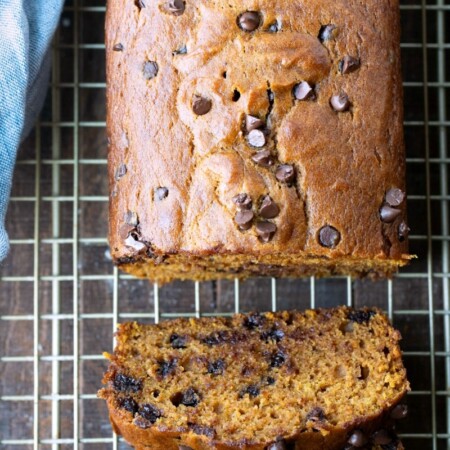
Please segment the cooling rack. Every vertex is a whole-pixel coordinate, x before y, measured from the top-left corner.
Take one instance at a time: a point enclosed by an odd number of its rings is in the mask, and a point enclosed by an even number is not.
[[[344,277],[296,280],[254,279],[245,282],[227,281],[201,283],[179,282],[158,288],[120,273],[112,265],[106,239],[108,197],[106,167],[104,32],[103,27],[105,4],[99,0],[67,0],[53,47],[53,68],[45,107],[34,130],[24,143],[19,155],[7,225],[11,240],[11,254],[0,268],[0,447],[6,450],[29,449],[128,449],[127,444],[113,435],[104,402],[95,397],[106,365],[102,352],[112,350],[114,331],[118,322],[128,320],[154,322],[180,316],[227,315],[239,311],[330,306],[341,304],[378,306],[385,309],[403,336],[404,357],[413,389],[408,398],[410,416],[398,426],[406,449],[450,449],[450,314],[449,291],[449,173],[448,132],[450,125],[450,0],[401,0],[402,26],[402,56],[405,98],[405,116],[410,224],[412,229],[411,251],[420,257],[391,281],[353,281]]]

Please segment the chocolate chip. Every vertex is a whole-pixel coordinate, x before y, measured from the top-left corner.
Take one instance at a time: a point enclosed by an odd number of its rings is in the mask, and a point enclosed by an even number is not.
[[[206,114],[211,110],[212,106],[212,101],[209,99],[202,97],[198,95],[194,95],[192,105],[193,110],[195,114],[200,116]]]
[[[245,210],[241,211],[238,211],[235,216],[235,221],[241,230],[247,230],[251,228],[254,215],[253,211],[249,210]]]
[[[307,82],[306,81],[302,81],[302,82],[294,86],[293,92],[294,98],[301,101],[314,98],[314,91],[312,86]]]
[[[266,450],[287,450],[287,447],[284,440],[280,440],[280,441],[273,443],[266,447]]]
[[[259,221],[256,225],[256,230],[258,235],[262,241],[266,243],[270,241],[273,237],[277,229],[277,227],[274,223],[266,221]]]
[[[124,48],[122,44],[120,43],[118,43],[113,46],[113,51],[122,52]]]
[[[116,170],[115,173],[115,180],[118,181],[127,173],[127,168],[125,164],[120,164]]]
[[[265,167],[269,167],[273,165],[274,163],[274,159],[269,150],[261,150],[263,151],[259,151],[253,155],[251,157],[254,162],[261,166]]]
[[[159,364],[159,368],[157,370],[157,374],[163,378],[175,372],[177,366],[178,360],[174,358],[167,361],[161,361],[157,364]]]
[[[352,72],[356,70],[360,67],[360,60],[351,56],[346,55],[339,63],[339,71],[343,74],[347,74]]]
[[[146,419],[139,416],[137,416],[133,421],[134,425],[142,429],[146,429],[151,427],[152,423],[151,421]]]
[[[314,407],[306,416],[306,421],[318,422],[322,422],[326,420],[326,417],[324,411],[321,407]]]
[[[133,235],[129,235],[124,241],[124,242],[126,246],[131,248],[138,252],[139,252],[146,249],[147,248],[145,244],[137,240]]]
[[[281,28],[279,23],[277,22],[279,21],[276,21],[271,24],[270,24],[268,28],[268,32],[274,33],[279,31],[280,29]]]
[[[249,195],[245,193],[241,193],[233,197],[232,200],[235,204],[239,210],[248,210],[252,208],[252,201]]]
[[[169,190],[165,187],[159,187],[155,189],[155,193],[154,198],[156,200],[161,201],[167,197],[169,193]]]
[[[360,430],[355,430],[351,436],[349,438],[347,442],[352,445],[358,448],[363,447],[368,443],[368,439],[364,433]]]
[[[173,56],[185,54],[187,53],[187,49],[186,45],[184,45],[178,49],[173,51],[172,54]]]
[[[393,437],[391,435],[387,430],[383,429],[381,429],[373,434],[371,437],[372,443],[376,445],[385,445],[389,444],[393,441]]]
[[[216,434],[216,432],[214,428],[197,424],[188,422],[188,426],[190,430],[194,433],[198,435],[202,435],[206,436],[210,438],[214,438]]]
[[[260,130],[255,129],[251,131],[250,131],[248,135],[247,136],[248,143],[253,147],[259,148],[263,147],[266,143],[266,138],[264,133]]]
[[[158,73],[159,70],[158,65],[155,61],[146,61],[143,66],[143,70],[144,78],[148,80],[150,80],[156,77]]]
[[[399,224],[398,229],[398,238],[400,242],[402,242],[408,237],[410,230],[406,222],[403,221]]]
[[[133,398],[129,397],[125,397],[123,398],[119,398],[118,401],[118,405],[119,407],[128,411],[134,414],[137,412],[139,407],[137,403]]]
[[[275,368],[280,367],[285,363],[286,359],[285,355],[281,352],[277,352],[271,356],[270,363],[270,367]]]
[[[116,391],[123,392],[135,392],[133,393],[139,392],[142,388],[142,381],[122,374],[116,374],[113,381],[113,386]]]
[[[364,324],[362,323],[368,324],[368,323],[372,317],[376,315],[376,312],[371,310],[353,310],[348,313],[347,317],[350,321],[355,322],[359,324]]]
[[[246,329],[252,330],[261,327],[266,321],[266,317],[258,313],[253,313],[244,318],[243,325]]]
[[[337,28],[335,25],[331,24],[326,24],[328,25],[323,25],[320,29],[318,37],[321,42],[324,42],[330,40],[335,37]]]
[[[263,340],[267,343],[270,341],[276,342],[280,342],[285,336],[285,333],[281,330],[274,327],[273,328],[269,330],[263,331],[260,335],[261,340]]]
[[[184,392],[182,396],[181,403],[182,404],[188,407],[194,407],[198,405],[200,401],[200,397],[196,390],[191,387],[192,388],[189,388]]]
[[[247,386],[240,391],[239,398],[243,398],[246,394],[248,394],[250,398],[254,398],[258,396],[260,394],[260,390],[258,386],[256,384],[252,384]]]
[[[253,130],[262,128],[266,124],[262,120],[257,117],[251,115],[247,115],[245,120],[245,124],[247,133],[251,132]]]
[[[140,11],[141,9],[146,7],[144,1],[142,0],[135,0],[134,2],[135,6],[139,8]]]
[[[124,217],[124,221],[125,223],[134,227],[136,227],[138,224],[139,223],[137,213],[129,210],[125,213]]]
[[[208,373],[214,375],[222,375],[225,368],[225,363],[223,359],[218,359],[218,360],[208,363]]]
[[[385,199],[388,205],[393,206],[391,207],[396,207],[400,206],[403,202],[405,198],[405,194],[401,189],[397,188],[391,188],[386,192]]]
[[[280,208],[277,205],[271,198],[269,195],[263,197],[259,212],[260,216],[264,218],[265,219],[270,219],[274,218],[278,216],[280,212]]]
[[[179,16],[183,14],[185,10],[185,2],[182,0],[171,0],[167,2],[166,7],[168,11],[172,14],[176,16]]]
[[[173,349],[182,349],[186,348],[186,344],[187,338],[186,336],[181,336],[175,333],[170,336],[169,341]]]
[[[340,232],[335,228],[331,226],[327,225],[319,229],[319,242],[323,247],[330,248],[335,248],[339,243],[341,239]]]
[[[278,181],[286,183],[290,183],[294,181],[295,177],[295,171],[294,166],[288,164],[284,164],[279,166],[278,167],[275,174],[275,175]]]
[[[149,421],[153,424],[159,419],[162,415],[161,411],[153,405],[148,403],[141,405],[141,406],[138,412],[141,417]]]
[[[379,212],[380,214],[380,218],[383,222],[388,223],[392,223],[397,217],[401,215],[401,210],[393,208],[386,204],[381,207]]]
[[[259,27],[261,22],[261,18],[259,13],[255,11],[249,11],[242,13],[238,18],[238,25],[242,30],[247,32],[251,32],[255,30]]]
[[[346,93],[341,93],[331,97],[330,102],[331,105],[333,109],[337,112],[344,112],[348,110],[350,106],[350,102],[348,97]]]
[[[395,420],[400,420],[406,418],[408,414],[408,409],[407,405],[403,404],[399,404],[393,408],[390,414],[390,417]]]

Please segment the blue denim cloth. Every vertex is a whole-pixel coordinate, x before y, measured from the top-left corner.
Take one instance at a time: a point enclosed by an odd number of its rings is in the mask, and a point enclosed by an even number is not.
[[[0,0],[0,163],[0,262],[5,258],[9,249],[8,237],[4,225],[6,212],[11,188],[13,171],[18,147],[21,141],[31,129],[42,105],[46,93],[50,63],[49,46],[60,16],[64,0]]]

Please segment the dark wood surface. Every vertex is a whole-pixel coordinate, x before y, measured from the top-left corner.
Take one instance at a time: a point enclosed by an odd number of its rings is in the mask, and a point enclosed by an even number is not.
[[[77,194],[74,190],[75,129],[71,126],[57,127],[42,126],[39,133],[33,132],[23,145],[18,160],[36,161],[36,147],[40,145],[39,213],[38,292],[39,316],[39,415],[40,439],[51,439],[52,403],[49,398],[55,373],[48,356],[56,349],[60,355],[73,356],[74,306],[79,310],[78,329],[79,382],[78,395],[96,394],[106,363],[103,359],[95,359],[95,355],[112,350],[114,280],[100,278],[114,274],[106,243],[77,243],[78,259],[74,268],[72,239],[74,222],[73,202],[69,199],[59,202],[59,214],[48,197],[55,195],[70,197]],[[411,251],[419,257],[392,282],[393,321],[403,335],[403,349],[409,353],[404,359],[414,391],[429,391],[432,385],[430,352],[429,287],[427,264],[428,246],[425,237],[411,240]],[[33,322],[29,320],[9,320],[10,316],[33,316],[33,291],[34,249],[32,243],[12,245],[11,254],[0,269],[0,352],[2,356],[33,356]],[[72,86],[59,90],[60,105],[54,103],[56,90],[50,90],[41,121],[104,121],[105,112],[104,88],[79,88],[77,96]],[[0,408],[0,439],[32,439],[33,405],[31,401],[3,401]],[[146,281],[118,278],[118,314],[154,313],[154,287]],[[80,438],[111,438],[111,430],[103,401],[88,398],[78,400],[80,411],[78,426]],[[175,282],[159,290],[159,311],[163,321],[166,314],[195,314],[195,287],[193,282]],[[435,239],[432,246],[432,307],[441,312],[433,317],[433,344],[438,352],[445,351],[442,293],[442,240]],[[3,362],[0,366],[0,396],[33,395],[33,362],[24,362]],[[81,201],[77,213],[79,239],[105,238],[107,231],[107,201]],[[202,313],[232,313],[235,309],[234,283],[229,281],[200,283],[200,309]],[[304,308],[311,306],[311,280],[276,280],[277,309]],[[34,239],[34,201],[12,201],[8,213],[7,228],[12,239]],[[240,284],[240,311],[272,309],[271,279],[252,279]],[[431,395],[425,394],[409,396],[410,416],[399,427],[403,433],[432,433]],[[389,282],[354,281],[349,289],[354,306],[373,305],[388,309]],[[106,164],[78,164],[79,196],[107,196]],[[106,156],[106,135],[103,127],[79,127],[78,132],[78,158],[104,160]],[[347,279],[315,280],[314,295],[317,308],[347,303],[349,291]],[[101,49],[80,49],[79,54],[79,82],[92,83],[104,81],[104,55]],[[103,43],[103,12],[81,12],[79,16],[79,42],[84,43]],[[13,197],[35,197],[36,164],[22,164],[17,167],[13,189]],[[427,236],[426,203],[424,197],[409,201],[410,223],[414,236]],[[423,103],[421,89],[405,88],[405,120],[423,121]],[[405,81],[422,81],[420,50],[403,49],[403,68]],[[408,158],[423,158],[425,142],[423,127],[409,126],[405,128]],[[408,191],[411,196],[424,196],[426,183],[424,163],[409,163],[408,168]],[[58,51],[59,82],[74,83],[74,52],[71,48]],[[407,11],[402,14],[404,42],[420,42],[420,14]],[[73,437],[73,400],[60,400],[60,439]],[[59,395],[74,394],[73,360],[59,362]],[[74,43],[74,12],[66,11],[57,38],[57,45]],[[445,392],[445,356],[435,354],[435,389]],[[436,397],[437,432],[446,433],[446,397],[440,394]],[[432,236],[442,236],[441,202],[432,200]],[[439,165],[431,164],[431,188],[433,196],[440,194]],[[432,448],[430,439],[404,439],[407,449]],[[59,321],[60,339],[55,348],[54,322],[48,316],[57,311],[64,316]],[[430,134],[431,156],[437,157],[439,140],[436,128]],[[93,449],[111,449],[113,444],[85,443],[78,446]],[[51,242],[44,241],[56,236],[70,240],[59,245],[59,256]],[[435,116],[436,96],[430,91],[430,113]],[[57,165],[51,163],[56,150],[66,163]],[[74,300],[74,271],[78,276],[78,295]],[[4,277],[31,277],[26,281],[5,281]],[[430,80],[436,80],[435,65],[430,60]],[[55,167],[59,167],[60,183],[54,183]],[[78,99],[79,116],[74,118],[74,105]],[[47,279],[53,275],[66,278],[58,282]],[[11,446],[6,449],[33,448],[29,445]],[[446,441],[440,439],[438,449],[447,448]],[[104,4],[99,2],[88,2],[91,7]],[[62,444],[60,448],[73,448],[73,444]],[[430,59],[435,60],[435,53],[430,50]],[[435,30],[431,16],[429,26]]]

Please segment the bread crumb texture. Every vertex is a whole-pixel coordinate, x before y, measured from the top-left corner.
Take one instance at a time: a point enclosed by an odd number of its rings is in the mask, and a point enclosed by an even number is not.
[[[98,395],[106,400],[114,430],[136,447],[167,450],[246,449],[264,450],[369,448],[402,449],[393,431],[393,421],[406,416],[406,406],[400,403],[409,388],[399,346],[400,333],[392,328],[381,311],[374,309],[353,310],[345,307],[335,309],[240,314],[227,318],[178,319],[154,325],[143,325],[133,322],[120,325],[114,354],[108,355],[110,366],[103,380],[105,386]]]
[[[404,148],[402,130],[402,92],[400,75],[399,12],[396,0],[304,0],[300,1],[270,0],[154,0],[108,0],[106,31],[110,202],[110,241],[112,257],[124,270],[162,283],[175,279],[206,279],[260,275],[292,276],[342,274],[377,277],[389,275],[408,262]]]

